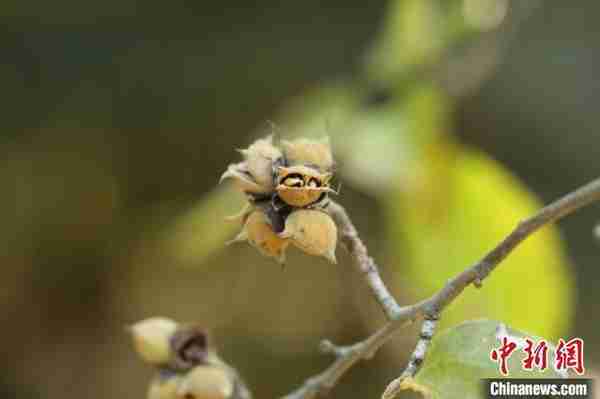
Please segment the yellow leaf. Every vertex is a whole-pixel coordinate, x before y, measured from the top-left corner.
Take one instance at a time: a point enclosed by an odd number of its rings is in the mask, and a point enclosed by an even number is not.
[[[542,206],[523,186],[519,181],[496,162],[478,151],[465,149],[459,152],[456,158],[447,162],[442,191],[417,190],[397,194],[390,214],[391,231],[395,239],[396,256],[404,262],[396,268],[396,276],[416,298],[424,298],[442,287],[447,280],[480,259],[509,233],[523,219],[535,213]],[[548,227],[536,233],[515,250],[484,283],[482,290],[470,288],[443,314],[442,321],[445,326],[467,318],[482,317],[500,319],[519,329],[553,339],[566,333],[571,320],[573,301],[573,279],[556,228]],[[438,183],[435,176],[429,175],[427,184],[434,186]]]

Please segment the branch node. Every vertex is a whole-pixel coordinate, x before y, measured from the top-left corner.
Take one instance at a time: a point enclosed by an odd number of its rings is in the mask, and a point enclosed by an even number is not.
[[[391,382],[386,389],[382,397],[384,399],[392,399],[402,388],[402,383],[406,380],[415,376],[424,362],[426,355],[432,339],[435,333],[435,329],[439,319],[439,315],[435,313],[425,313],[424,320],[419,335],[419,339],[411,356],[408,364],[399,377]]]
[[[320,342],[319,346],[319,350],[324,353],[327,354],[332,354],[336,356],[336,357],[340,357],[344,356],[348,352],[349,348],[339,346],[330,341],[330,340],[325,339]]]
[[[430,321],[437,322],[440,318],[440,317],[439,313],[429,309],[425,312],[424,316],[424,320],[426,321]]]

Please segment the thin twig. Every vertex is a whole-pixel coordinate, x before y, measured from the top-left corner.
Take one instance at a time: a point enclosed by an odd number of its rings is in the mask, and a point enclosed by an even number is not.
[[[330,390],[335,385],[345,372],[351,368],[354,364],[363,359],[369,359],[390,338],[394,331],[398,329],[395,323],[388,322],[379,330],[365,340],[346,347],[339,347],[329,343],[325,344],[321,343],[321,349],[328,353],[333,353],[336,357],[334,363],[322,373],[310,378],[298,389],[284,397],[284,399],[304,399],[313,398]],[[324,348],[332,345],[335,349],[331,348]]]
[[[344,244],[350,254],[354,259],[359,272],[363,275],[372,293],[385,313],[389,320],[393,320],[400,307],[383,282],[379,273],[378,268],[374,261],[369,255],[366,247],[360,238],[356,229],[347,213],[343,207],[335,202],[331,201],[327,209],[338,227],[341,242]]]
[[[425,358],[428,349],[435,332],[439,318],[428,317],[426,316],[422,324],[419,336],[419,339],[411,356],[408,364],[402,374],[401,378],[404,377],[414,376],[420,368]]]
[[[538,213],[523,221],[501,242],[479,261],[452,279],[440,290],[429,298],[414,305],[399,307],[391,296],[380,278],[373,260],[367,256],[366,250],[348,216],[340,205],[332,203],[329,209],[341,232],[342,241],[346,243],[358,266],[377,300],[391,317],[387,323],[367,339],[346,347],[338,347],[327,341],[321,345],[323,350],[336,356],[334,363],[323,372],[307,380],[301,387],[284,397],[284,399],[312,399],[332,388],[347,370],[360,360],[369,358],[402,327],[418,317],[425,319],[421,332],[431,337],[435,328],[435,321],[442,311],[471,284],[480,287],[483,280],[524,240],[545,225],[552,223],[600,199],[600,178],[599,178],[541,209]],[[414,359],[419,359],[416,366],[412,360],[400,377],[392,382],[384,394],[383,399],[391,399],[398,391],[403,378],[414,376],[418,369],[418,365],[424,361],[427,345],[422,335],[413,354]]]

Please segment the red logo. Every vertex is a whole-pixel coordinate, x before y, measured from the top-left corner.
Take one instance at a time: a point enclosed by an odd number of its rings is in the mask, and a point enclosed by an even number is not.
[[[582,375],[585,370],[583,356],[583,348],[584,344],[582,338],[573,338],[566,342],[561,337],[556,348],[555,367],[556,371],[563,370],[573,369],[577,374]]]
[[[521,364],[523,370],[533,371],[535,368],[542,372],[548,368],[548,358],[549,346],[546,340],[541,339],[537,343],[528,337],[524,339],[507,336],[502,336],[501,341],[501,346],[493,349],[490,353],[490,357],[494,362],[498,362],[500,373],[505,376],[509,375],[507,362],[509,358],[519,346],[526,355]],[[585,372],[584,361],[584,341],[580,338],[573,338],[565,342],[561,337],[554,351],[554,369],[557,371],[563,371],[574,370],[577,374],[581,375]]]
[[[543,339],[539,341],[537,345],[530,339],[526,337],[525,341],[527,346],[523,349],[526,352],[527,356],[522,363],[522,368],[525,370],[533,370],[534,367],[536,367],[541,371],[545,370],[548,366],[547,367],[548,351],[548,347],[547,342]]]
[[[508,337],[502,337],[502,345],[500,348],[492,350],[490,354],[491,359],[499,362],[499,366],[500,372],[504,375],[508,375],[507,360],[517,347],[517,343],[509,341]]]

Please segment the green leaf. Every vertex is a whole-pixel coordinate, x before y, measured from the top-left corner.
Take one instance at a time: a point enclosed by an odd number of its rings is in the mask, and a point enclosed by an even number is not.
[[[542,372],[537,369],[530,371],[523,370],[522,361],[526,358],[524,338],[530,338],[537,344],[540,338],[513,330],[496,321],[486,320],[468,321],[446,331],[434,337],[427,358],[415,379],[409,382],[406,387],[423,393],[427,392],[434,398],[449,398],[472,399],[484,397],[481,391],[483,378],[502,378],[498,363],[490,359],[491,350],[501,347],[501,336],[508,336],[511,341],[517,342],[517,348],[508,359],[509,378],[561,378],[565,376],[557,373],[553,368],[554,358],[554,346],[548,342],[548,368]]]
[[[477,261],[496,245],[522,220],[532,215],[542,206],[520,183],[499,164],[479,151],[458,148],[456,156],[448,159],[439,178],[436,173],[424,174],[416,189],[400,192],[390,198],[390,232],[395,239],[392,251],[403,264],[397,268],[396,277],[415,298],[425,298],[441,288],[446,281]],[[501,319],[518,328],[551,338],[557,338],[566,332],[572,317],[573,299],[573,278],[555,227],[547,227],[535,233],[516,249],[485,281],[482,289],[468,288],[444,313],[443,324],[451,325],[466,318],[487,317]]]

